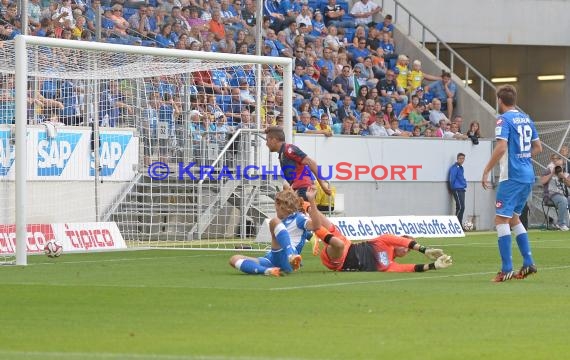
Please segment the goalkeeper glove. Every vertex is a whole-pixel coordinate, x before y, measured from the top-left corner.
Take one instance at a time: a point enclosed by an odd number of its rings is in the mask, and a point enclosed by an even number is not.
[[[439,249],[429,248],[427,248],[424,254],[431,260],[435,260],[439,258],[444,255],[445,255],[443,251],[444,250]]]
[[[443,255],[438,258],[437,259],[434,264],[436,270],[447,268],[451,266],[452,264],[452,260],[451,256],[447,255]]]

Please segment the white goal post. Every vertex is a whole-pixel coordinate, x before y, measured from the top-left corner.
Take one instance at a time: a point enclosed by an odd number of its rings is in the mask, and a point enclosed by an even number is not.
[[[99,180],[103,152],[100,152],[102,128],[114,131],[111,136],[122,136],[123,132],[132,131],[133,136],[142,136],[138,117],[143,111],[149,100],[140,98],[140,92],[145,91],[146,79],[165,77],[179,82],[178,87],[189,89],[188,78],[183,75],[218,69],[246,66],[255,74],[249,93],[252,99],[249,108],[256,125],[242,130],[236,122],[229,142],[218,146],[218,152],[206,159],[196,160],[214,168],[221,163],[247,164],[247,159],[228,156],[232,142],[237,144],[238,138],[251,139],[250,131],[261,131],[270,112],[266,108],[262,109],[265,90],[263,86],[268,83],[264,67],[279,67],[283,70],[277,77],[283,100],[281,111],[286,141],[290,142],[292,137],[293,97],[292,85],[293,60],[289,58],[266,57],[157,48],[77,41],[19,35],[14,43],[4,42],[3,56],[0,60],[0,75],[14,78],[15,102],[15,158],[14,165],[15,173],[12,180],[7,176],[0,181],[12,181],[15,192],[14,214],[0,220],[0,224],[15,224],[16,240],[15,265],[27,265],[27,239],[30,234],[26,224],[30,223],[29,211],[36,213],[41,210],[29,208],[31,194],[52,192],[43,187],[37,192],[30,192],[28,185],[31,180],[41,182],[42,178],[31,178],[30,169],[34,169],[38,160],[30,157],[28,144],[38,131],[31,128],[39,123],[30,117],[35,107],[29,103],[36,101],[37,84],[46,79],[71,79],[84,86],[81,97],[86,99],[87,115],[77,127],[66,126],[68,132],[93,131],[91,142],[92,161],[86,164],[100,170],[94,170],[95,182]],[[109,83],[118,79],[122,81],[119,85],[129,96],[126,107],[133,122],[121,123],[121,129],[104,128],[109,125],[101,114],[102,94],[99,90],[100,82]],[[137,161],[138,167],[133,170],[135,178],[145,175],[147,161],[157,160],[161,161],[162,153],[156,154],[149,149],[141,150],[145,161]],[[180,111],[188,117],[195,112],[217,119],[218,114],[208,114],[207,110],[195,110],[189,96],[179,98]],[[62,197],[69,190],[68,198],[73,200],[74,179],[66,179],[59,192]],[[97,221],[106,221],[96,206],[85,211]],[[207,229],[199,224],[193,228],[195,238],[200,239]],[[65,210],[65,204],[54,204],[49,211]],[[181,160],[192,159],[181,149]],[[94,192],[96,197],[101,195],[102,188],[96,186]],[[53,222],[64,223],[69,220],[53,217]],[[198,212],[212,211],[210,207],[198,208]],[[173,185],[168,190],[170,194],[179,190]],[[200,198],[197,203],[211,201],[206,198]],[[243,205],[246,201],[245,197],[236,202]],[[170,152],[167,163],[175,158]],[[245,184],[238,188],[245,194]],[[218,194],[224,192],[224,188],[215,190]],[[214,215],[210,214],[206,220],[211,221]],[[233,93],[233,87],[228,85],[229,92]],[[226,92],[219,96],[233,96]],[[128,180],[122,188],[128,188]],[[161,146],[150,142],[151,146]],[[169,208],[174,208],[174,204],[169,204]],[[214,136],[218,133],[203,135]],[[138,243],[145,245],[139,238]],[[235,186],[231,191],[238,191]],[[11,72],[11,64],[15,72]]]

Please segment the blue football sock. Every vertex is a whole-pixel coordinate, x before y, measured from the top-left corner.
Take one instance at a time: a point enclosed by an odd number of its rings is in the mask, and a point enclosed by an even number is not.
[[[264,274],[267,267],[261,265],[256,262],[256,261],[248,259],[244,259],[243,262],[236,264],[238,269],[239,270],[247,274],[258,274],[262,275]]]
[[[530,247],[530,245],[527,231],[521,223],[518,223],[513,229],[514,233],[516,237],[516,241],[520,251],[521,255],[523,258],[523,266],[529,266],[534,264]]]
[[[507,224],[497,224],[498,241],[498,245],[501,258],[502,262],[502,272],[509,272],[513,270],[512,261],[512,253],[511,244],[512,242],[509,225]]]

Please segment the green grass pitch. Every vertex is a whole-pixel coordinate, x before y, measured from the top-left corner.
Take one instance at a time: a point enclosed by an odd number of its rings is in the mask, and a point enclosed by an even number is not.
[[[422,240],[423,244],[439,245],[455,259],[450,269],[417,274],[357,273],[336,273],[326,270],[310,252],[311,243],[307,245],[302,269],[297,273],[281,278],[242,275],[228,266],[228,260],[233,251],[174,251],[164,250],[65,255],[57,259],[37,256],[30,257],[28,267],[0,266],[0,359],[155,359],[159,360],[198,359],[465,359],[557,359],[567,357],[570,303],[570,264],[568,260],[570,237],[564,232],[532,231],[530,237],[539,272],[535,277],[498,284],[489,281],[500,267],[495,234],[471,234],[465,238]],[[423,256],[414,253],[405,258],[406,262],[425,263]],[[515,246],[513,256],[517,269],[522,261]]]

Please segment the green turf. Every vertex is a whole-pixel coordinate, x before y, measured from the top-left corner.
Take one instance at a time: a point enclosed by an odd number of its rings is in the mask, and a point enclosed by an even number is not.
[[[570,239],[564,232],[531,232],[534,256],[539,266],[539,274],[526,280],[496,284],[490,282],[499,265],[495,235],[472,235],[462,239],[433,239],[424,243],[440,245],[454,257],[453,268],[423,274],[335,273],[328,271],[307,250],[302,271],[286,277],[276,278],[240,275],[226,264],[231,252],[211,251],[143,251],[66,255],[57,259],[35,256],[29,258],[29,267],[0,267],[0,359],[361,359],[552,359],[564,357],[567,350],[570,266],[567,261]],[[411,254],[406,260],[410,262],[424,262],[420,254]],[[520,265],[520,257],[516,249],[513,253],[516,268]]]

